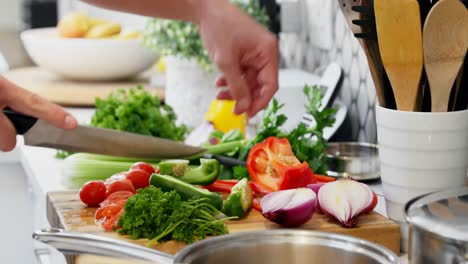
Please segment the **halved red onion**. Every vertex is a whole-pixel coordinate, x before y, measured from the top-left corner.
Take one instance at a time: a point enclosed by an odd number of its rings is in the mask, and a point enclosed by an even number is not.
[[[311,190],[318,195],[318,193],[321,187],[325,185],[325,183],[315,183],[311,184],[309,184],[305,187],[312,189]]]
[[[336,181],[328,183],[321,187],[318,194],[318,202],[320,207],[323,212],[337,220],[347,227],[352,227],[356,226],[358,222],[357,218],[360,214],[365,213],[367,209],[371,206],[373,199],[373,193],[368,185],[358,182],[350,178],[343,178]]]
[[[312,216],[316,209],[317,203],[317,196],[310,188],[299,188],[297,189],[293,189],[274,192],[268,194],[263,197],[261,201],[262,214],[266,218],[280,225],[288,227],[300,226],[308,221]]]

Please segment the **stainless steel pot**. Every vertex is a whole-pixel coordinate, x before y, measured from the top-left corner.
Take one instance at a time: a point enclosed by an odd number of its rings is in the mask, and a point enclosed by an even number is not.
[[[457,264],[468,263],[468,188],[458,188],[430,194],[416,198],[406,204],[405,209],[405,214],[410,230],[408,246],[409,260],[411,264]]]
[[[127,242],[88,234],[67,232],[59,229],[48,229],[33,233],[33,237],[38,240],[50,245],[65,253],[87,253],[119,257],[129,257],[152,261],[159,263],[210,264],[233,264],[237,263],[248,264],[266,263],[271,264],[309,264],[314,263],[381,264],[400,263],[399,258],[389,250],[373,243],[347,236],[321,232],[294,230],[274,230],[237,233],[205,239],[188,246],[173,256]]]
[[[337,142],[335,143],[329,143],[329,146],[326,152],[328,159],[328,167],[327,175],[335,177],[351,177],[356,180],[363,181],[375,180],[380,178],[380,167],[378,146],[374,144],[357,142]]]

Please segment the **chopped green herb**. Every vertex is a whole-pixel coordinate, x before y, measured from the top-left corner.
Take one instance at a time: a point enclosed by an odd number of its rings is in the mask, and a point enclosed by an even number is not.
[[[118,230],[119,233],[129,235],[132,239],[145,238],[150,238],[149,246],[157,242],[167,241],[172,239],[184,242],[188,244],[204,238],[208,236],[220,235],[229,233],[223,220],[231,219],[225,217],[222,213],[203,199],[195,199],[184,201],[176,191],[164,192],[153,186],[149,186],[148,188],[140,189],[137,194],[129,198],[125,206],[125,212],[119,219],[118,223],[122,228]]]

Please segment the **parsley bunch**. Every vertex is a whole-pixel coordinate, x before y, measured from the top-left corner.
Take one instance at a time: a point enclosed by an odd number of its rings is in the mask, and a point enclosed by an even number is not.
[[[328,169],[326,152],[327,146],[327,142],[323,136],[323,132],[324,128],[332,126],[335,121],[334,116],[337,110],[332,108],[325,107],[322,111],[318,111],[321,108],[323,95],[317,87],[315,86],[311,88],[306,85],[303,91],[309,102],[306,106],[306,110],[308,114],[312,115],[316,122],[315,127],[306,127],[302,122],[286,136],[296,157],[301,161],[307,161],[310,167],[314,173],[326,175]]]
[[[140,86],[135,89],[126,90],[122,89],[109,95],[108,99],[96,99],[96,110],[91,121],[91,126],[112,129],[146,135],[171,139],[181,141],[184,139],[187,129],[184,125],[176,126],[176,115],[171,106],[165,104],[161,104],[160,99],[146,91]]]
[[[125,206],[125,213],[119,218],[118,225],[122,227],[117,231],[121,234],[129,235],[132,239],[145,238],[151,239],[147,246],[150,246],[155,243],[174,239],[188,244],[204,238],[208,236],[227,234],[228,230],[223,221],[229,218],[219,219],[218,217],[223,215],[215,208],[203,199],[196,199],[184,201],[177,192],[173,191],[169,192],[163,192],[159,189],[153,186],[149,186],[148,188],[140,189],[137,194],[129,198]]]

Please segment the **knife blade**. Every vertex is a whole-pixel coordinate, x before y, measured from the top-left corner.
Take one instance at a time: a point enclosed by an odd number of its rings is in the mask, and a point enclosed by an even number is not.
[[[45,121],[10,110],[3,110],[3,113],[8,117],[15,127],[18,135],[23,135],[24,141],[26,145],[59,149],[74,152],[82,152],[115,156],[151,159],[162,159],[185,158],[192,157],[196,155],[200,155],[207,158],[213,158],[228,166],[245,165],[245,162],[235,159],[218,155],[213,155],[206,152],[204,148],[193,146],[183,144],[172,140],[103,128],[99,128],[81,125],[72,130],[65,130],[54,126]]]

